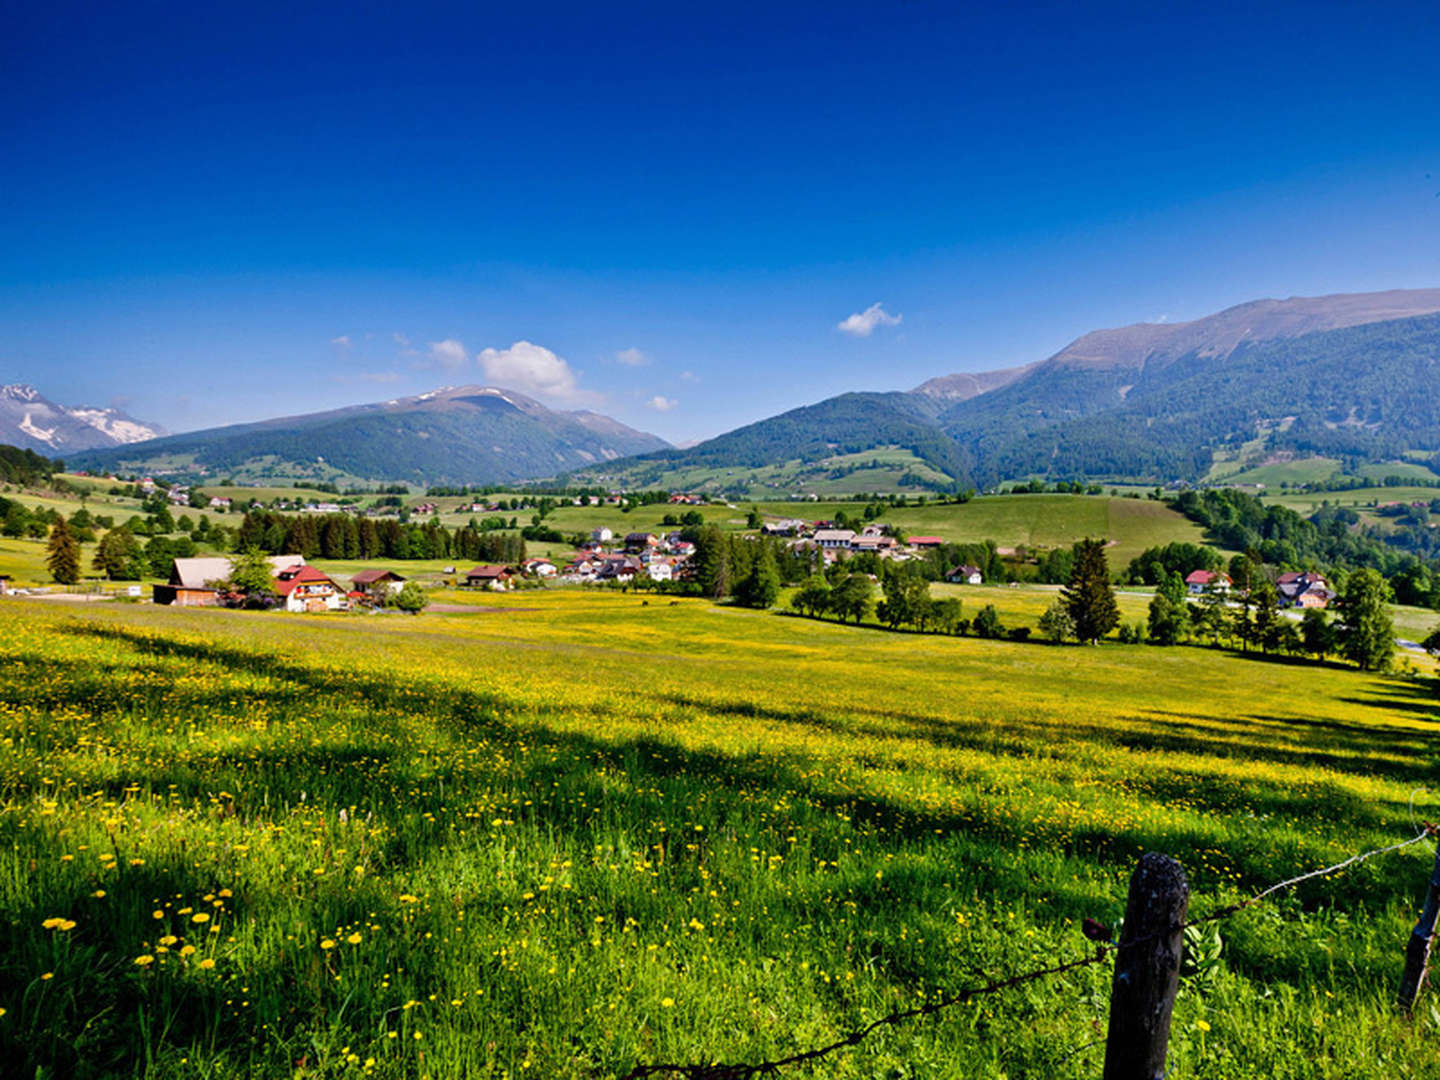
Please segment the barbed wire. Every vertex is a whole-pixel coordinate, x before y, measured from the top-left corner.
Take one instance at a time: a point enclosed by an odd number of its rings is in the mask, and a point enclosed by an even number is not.
[[[1128,949],[1162,935],[1157,933],[1120,942],[1109,940],[1100,942],[1092,955],[1019,974],[1005,979],[991,979],[978,986],[966,988],[924,1004],[888,1014],[854,1030],[832,1042],[781,1058],[745,1063],[670,1063],[638,1064],[620,1080],[638,1080],[658,1076],[678,1076],[688,1080],[747,1080],[751,1077],[773,1075],[787,1067],[823,1058],[845,1048],[855,1046],[879,1029],[930,1015],[977,998],[992,995],[1035,981],[1102,963],[1123,948]],[[1242,900],[1195,919],[1191,919],[1162,933],[1173,934],[1185,929],[1230,918],[1278,892],[1316,878],[1325,877],[1377,857],[1403,850],[1440,834],[1440,825],[1422,821],[1420,831],[1410,839],[1350,856],[1338,863],[1277,882]]]

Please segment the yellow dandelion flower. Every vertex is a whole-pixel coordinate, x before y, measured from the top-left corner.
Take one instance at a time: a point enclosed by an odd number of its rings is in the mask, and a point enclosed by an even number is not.
[[[330,950],[335,947],[336,943],[333,939],[326,938],[320,942],[320,947],[324,950]]]
[[[201,969],[208,970],[214,968],[216,962],[211,958],[204,958],[197,964]]]
[[[165,946],[170,946],[175,944],[179,940],[175,935],[166,935],[159,938],[159,944]]]
[[[667,996],[662,999],[661,1003],[662,1007],[667,1008],[673,1007],[675,1003],[673,998]]]
[[[350,944],[354,945],[359,944],[363,940],[362,935],[358,932],[353,932],[347,936],[346,941]]]
[[[149,954],[144,954],[135,958],[133,962],[136,966],[146,967],[154,963],[155,957]]]
[[[201,912],[193,915],[192,920],[193,923],[202,924],[208,921],[211,916],[207,913]]]
[[[102,889],[97,889],[92,895],[94,898],[99,899],[103,898],[107,895],[106,890]]]
[[[54,972],[45,972],[40,977],[41,981],[48,981],[52,980],[54,976]]]
[[[57,928],[64,920],[59,917],[52,917],[44,920],[42,924],[43,928],[48,930]]]
[[[164,919],[164,911],[157,909],[152,912],[152,918],[159,920]]]
[[[1196,1022],[1197,1029],[1202,1032],[1207,1032],[1211,1030],[1211,1026],[1206,1020],[1201,1019]]]
[[[194,954],[196,950],[195,946],[187,944],[181,948],[179,952],[182,957],[188,957]]]

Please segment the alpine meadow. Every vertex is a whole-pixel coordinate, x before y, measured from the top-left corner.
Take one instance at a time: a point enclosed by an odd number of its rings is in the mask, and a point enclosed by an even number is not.
[[[53,0],[7,9],[0,70],[0,1080],[1440,1080],[1440,385],[1440,52],[1440,4],[1270,0],[1264,4],[713,4],[95,5]]]

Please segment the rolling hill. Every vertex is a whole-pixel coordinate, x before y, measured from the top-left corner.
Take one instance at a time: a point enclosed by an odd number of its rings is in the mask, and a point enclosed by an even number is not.
[[[593,412],[558,412],[512,390],[468,385],[374,404],[186,433],[130,446],[76,456],[74,463],[82,467],[210,477],[231,475],[248,479],[275,477],[452,483],[516,482],[666,447],[665,441]]]
[[[656,452],[603,472],[619,483],[638,476],[693,475],[693,470],[785,468],[792,476],[807,476],[828,460],[880,450],[905,451],[931,475],[912,469],[907,478],[915,488],[986,486],[1028,476],[1160,482],[1201,479],[1220,454],[1333,455],[1358,463],[1391,460],[1412,451],[1440,452],[1440,289],[1253,301],[1192,322],[1140,325],[1089,332],[1046,360],[1024,367],[931,379],[910,392],[847,394],[755,423],[687,449]],[[854,491],[880,490],[863,469],[850,472]]]

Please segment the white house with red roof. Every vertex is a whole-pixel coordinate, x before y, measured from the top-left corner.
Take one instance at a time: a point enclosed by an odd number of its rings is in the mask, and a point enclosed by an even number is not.
[[[1229,591],[1232,585],[1232,580],[1226,573],[1214,571],[1198,569],[1189,574],[1185,579],[1185,584],[1189,593],[1196,595],[1203,594],[1208,589],[1212,588],[1219,591]]]
[[[312,565],[295,565],[281,571],[276,577],[274,588],[283,599],[285,611],[299,613],[322,613],[349,609],[346,591],[322,571]]]

